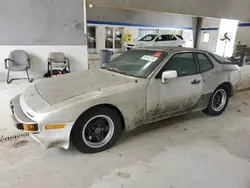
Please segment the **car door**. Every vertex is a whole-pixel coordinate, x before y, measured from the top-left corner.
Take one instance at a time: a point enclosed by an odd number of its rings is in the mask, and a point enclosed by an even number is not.
[[[181,46],[180,42],[178,41],[176,37],[172,35],[168,35],[168,46],[171,46],[176,47]]]
[[[207,55],[207,54],[202,52],[198,52],[196,53],[195,53],[197,58],[199,67],[199,71],[201,75],[203,84],[202,85],[202,97],[204,101],[206,101],[207,102],[203,104],[206,106],[212,94],[217,87],[218,85],[219,75],[217,74],[212,61]]]
[[[152,121],[155,119],[163,119],[169,116],[173,116],[179,113],[188,111],[195,107],[199,100],[201,96],[202,84],[202,80],[201,75],[198,74],[198,69],[197,62],[192,52],[181,52],[173,55],[165,64],[160,70],[155,77],[151,78],[148,85],[147,90],[147,103],[146,107],[147,111],[147,121]],[[162,83],[161,78],[162,73],[168,70],[177,70],[178,77],[174,79],[169,79],[166,84]]]
[[[154,46],[168,46],[168,35],[161,35],[155,39]]]

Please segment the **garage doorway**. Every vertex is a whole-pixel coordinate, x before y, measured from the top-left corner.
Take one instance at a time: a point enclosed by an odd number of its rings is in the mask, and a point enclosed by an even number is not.
[[[123,50],[123,44],[124,46],[123,39],[124,31],[124,27],[105,27],[105,48],[113,51],[114,52],[122,52]]]

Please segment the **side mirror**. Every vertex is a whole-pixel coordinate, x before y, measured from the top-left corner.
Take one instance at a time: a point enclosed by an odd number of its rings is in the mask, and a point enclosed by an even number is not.
[[[176,70],[172,70],[168,71],[164,71],[162,74],[162,82],[163,84],[167,83],[167,80],[170,79],[177,78],[178,77],[177,72]]]

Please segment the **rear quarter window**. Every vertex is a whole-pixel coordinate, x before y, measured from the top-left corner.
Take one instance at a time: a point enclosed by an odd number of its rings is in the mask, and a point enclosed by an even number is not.
[[[196,53],[199,65],[200,74],[201,73],[206,72],[214,68],[214,64],[212,62],[207,56],[206,54],[202,53]]]

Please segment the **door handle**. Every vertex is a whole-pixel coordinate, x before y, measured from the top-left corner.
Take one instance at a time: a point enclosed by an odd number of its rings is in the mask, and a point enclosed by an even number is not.
[[[191,83],[193,85],[200,84],[201,82],[201,80],[194,79]]]

